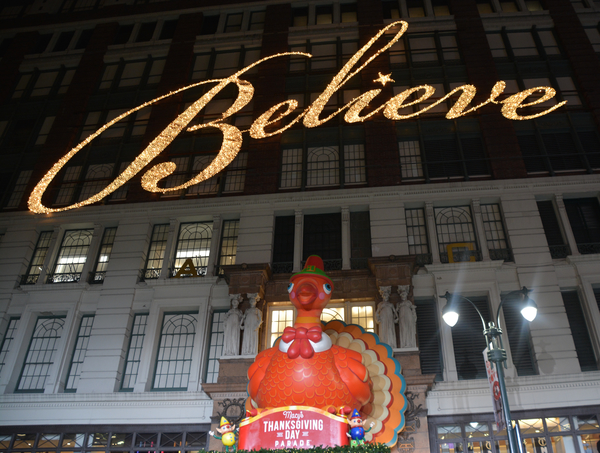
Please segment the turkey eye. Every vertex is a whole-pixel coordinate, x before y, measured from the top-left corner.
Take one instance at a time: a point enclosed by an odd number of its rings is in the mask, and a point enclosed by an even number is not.
[[[288,294],[289,292],[290,294],[293,289],[294,285],[293,283],[289,283],[288,288]]]
[[[331,285],[327,283],[326,282],[323,286],[324,291],[326,294],[330,294],[332,290]]]

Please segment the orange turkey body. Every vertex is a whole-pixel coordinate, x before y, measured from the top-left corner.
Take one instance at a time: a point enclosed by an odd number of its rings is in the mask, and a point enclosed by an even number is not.
[[[273,348],[264,352],[266,356],[270,351],[270,359],[262,377],[258,391],[250,396],[261,408],[300,405],[322,408],[347,406],[360,408],[368,404],[371,396],[371,387],[366,368],[362,374],[360,369],[356,370],[361,363],[360,354],[345,348],[333,345],[331,349],[323,352],[315,353],[312,358],[306,359],[299,357],[291,360],[286,353],[278,350],[277,345]],[[341,363],[341,369],[336,365]]]

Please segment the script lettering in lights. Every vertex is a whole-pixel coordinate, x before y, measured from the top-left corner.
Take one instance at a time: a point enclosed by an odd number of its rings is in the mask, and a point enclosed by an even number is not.
[[[564,101],[531,115],[521,115],[517,110],[543,103],[554,97],[557,92],[551,87],[541,86],[528,89],[512,95],[503,100],[496,100],[504,92],[505,84],[502,80],[495,84],[487,100],[467,110],[476,93],[476,87],[468,84],[457,87],[440,99],[415,112],[401,113],[403,109],[416,105],[430,98],[435,92],[435,88],[429,85],[422,85],[407,89],[364,114],[364,110],[382,93],[382,88],[373,89],[361,94],[325,118],[320,118],[324,108],[335,93],[376,58],[396,43],[407,30],[408,24],[403,21],[397,21],[383,28],[349,60],[335,76],[326,88],[310,106],[278,129],[272,131],[270,127],[294,113],[299,104],[293,99],[282,102],[270,108],[256,119],[249,129],[243,131],[223,121],[242,109],[253,99],[254,85],[240,77],[250,69],[270,59],[293,55],[311,58],[311,54],[299,52],[286,52],[266,57],[244,68],[227,78],[207,80],[184,87],[147,102],[122,114],[100,128],[62,157],[38,183],[32,192],[28,201],[29,209],[36,213],[49,213],[65,211],[96,203],[116,190],[132,178],[154,159],[183,131],[192,132],[200,129],[217,128],[223,135],[221,147],[216,157],[205,169],[188,181],[175,187],[167,188],[158,187],[160,182],[175,171],[177,165],[172,162],[160,163],[149,169],[141,178],[141,187],[150,192],[167,193],[187,188],[211,178],[230,164],[241,149],[245,132],[253,139],[261,139],[279,134],[301,121],[306,128],[318,127],[345,111],[344,120],[349,123],[362,122],[383,111],[385,118],[396,121],[417,117],[459,93],[458,98],[446,114],[446,119],[455,119],[473,112],[487,104],[500,104],[502,116],[512,120],[526,120],[545,115],[564,105]],[[169,124],[135,159],[126,169],[101,191],[87,199],[63,208],[48,208],[42,204],[42,198],[49,185],[63,167],[84,147],[110,127],[135,112],[176,94],[201,85],[215,85]],[[232,106],[225,111],[219,119],[198,125],[188,125],[210,101],[229,84],[236,84],[239,93]],[[368,50],[388,32],[392,33],[391,40],[381,39],[385,43],[360,65],[358,63]],[[373,81],[384,86],[393,81],[390,76],[379,73],[379,77]],[[530,102],[525,102],[528,97],[543,94]]]

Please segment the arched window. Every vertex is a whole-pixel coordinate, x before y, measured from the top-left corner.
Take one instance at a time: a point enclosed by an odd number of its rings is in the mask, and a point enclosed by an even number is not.
[[[307,187],[335,185],[339,184],[339,155],[338,146],[333,147],[325,147],[309,148],[307,156]]]

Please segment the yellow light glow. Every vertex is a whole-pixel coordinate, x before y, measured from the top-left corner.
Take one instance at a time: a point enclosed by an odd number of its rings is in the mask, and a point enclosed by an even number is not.
[[[392,83],[396,81],[391,78],[391,74],[384,75],[379,72],[378,71],[379,78],[372,80],[377,83],[381,83],[384,87],[387,83]]]
[[[116,190],[138,173],[156,157],[184,130],[191,132],[204,128],[213,127],[223,132],[223,142],[217,155],[207,167],[192,179],[176,187],[160,188],[157,184],[176,170],[176,164],[172,162],[161,163],[154,166],[143,175],[141,183],[146,191],[163,193],[181,190],[206,180],[217,174],[233,161],[241,148],[243,141],[243,132],[248,132],[251,138],[260,139],[279,134],[303,119],[304,126],[311,128],[320,126],[347,109],[344,119],[349,123],[363,122],[383,110],[384,116],[391,120],[401,120],[416,117],[447,100],[457,92],[462,91],[460,96],[446,114],[446,119],[454,119],[472,112],[489,103],[502,104],[501,112],[507,119],[522,120],[536,118],[549,113],[564,105],[564,101],[534,115],[522,116],[517,113],[518,109],[540,104],[555,96],[556,92],[552,87],[535,87],[515,94],[502,101],[496,101],[497,97],[503,93],[506,82],[500,81],[495,84],[488,99],[484,102],[465,111],[476,94],[476,88],[471,85],[460,86],[433,103],[416,112],[401,115],[397,111],[423,102],[433,95],[435,88],[427,84],[407,89],[365,115],[360,114],[382,90],[375,89],[359,95],[324,119],[318,118],[334,94],[349,80],[365,68],[368,64],[398,41],[409,26],[405,21],[397,21],[383,28],[347,62],[319,97],[305,110],[286,125],[268,133],[265,129],[289,115],[298,107],[298,101],[291,99],[277,104],[258,117],[247,131],[243,131],[222,121],[243,109],[253,99],[254,87],[250,83],[238,77],[264,61],[279,57],[295,55],[311,58],[311,54],[300,52],[285,52],[266,57],[251,64],[227,78],[207,80],[184,87],[147,102],[124,113],[103,126],[80,143],[55,163],[34,188],[28,201],[29,210],[36,213],[49,213],[65,211],[96,203]],[[216,84],[182,113],[161,132],[119,176],[101,191],[87,199],[63,208],[47,208],[42,203],[42,198],[49,185],[68,161],[84,147],[110,127],[135,112],[188,89],[211,83]],[[188,127],[193,118],[225,87],[233,82],[238,88],[238,95],[235,101],[219,119],[206,123]],[[400,28],[391,39],[356,69],[354,67],[374,43],[389,30],[396,27]],[[379,78],[373,81],[384,85],[394,82],[390,75],[379,74]],[[540,98],[525,104],[525,99],[539,91],[545,93]],[[418,99],[406,102],[411,95],[420,91],[425,91]],[[274,116],[278,111],[287,106],[286,110]]]

